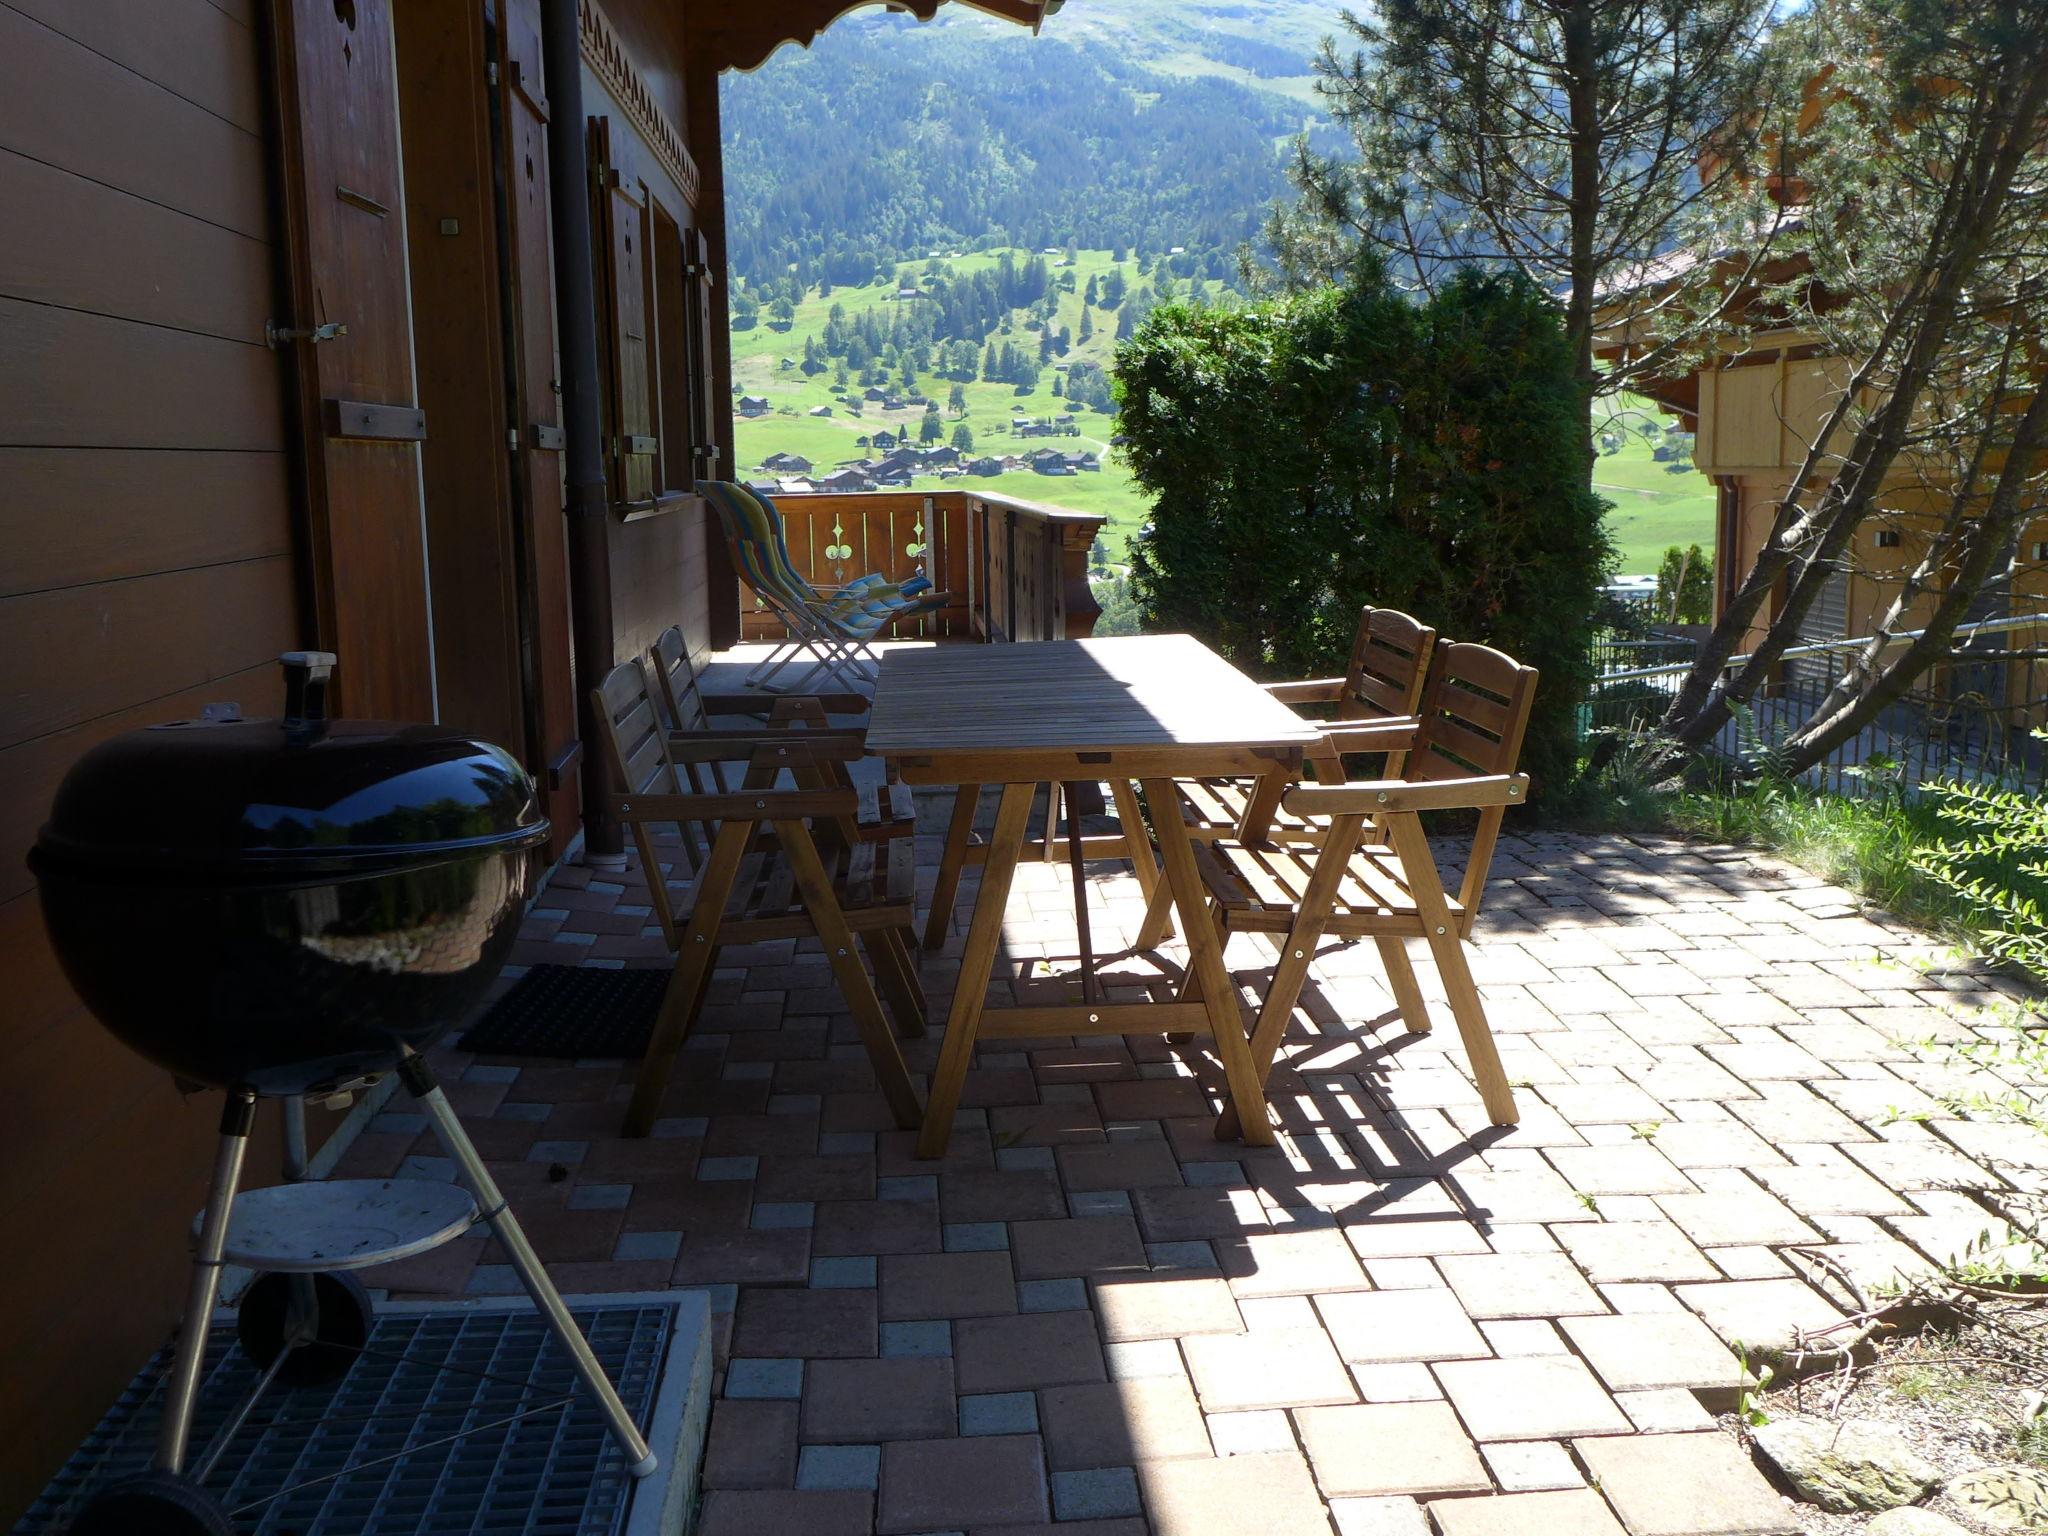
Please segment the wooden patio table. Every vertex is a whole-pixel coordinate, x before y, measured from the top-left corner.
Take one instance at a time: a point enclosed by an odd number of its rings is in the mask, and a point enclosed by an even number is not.
[[[1003,786],[917,1151],[923,1158],[943,1155],[976,1039],[1184,1032],[1213,1037],[1245,1142],[1268,1146],[1273,1139],[1260,1081],[1173,785],[1174,779],[1295,773],[1317,730],[1195,639],[1184,634],[892,651],[883,658],[867,733],[868,750],[893,760],[909,785]],[[1142,785],[1172,897],[1191,956],[1179,995],[1171,1002],[1065,1004],[990,1008],[986,1002],[1006,905],[1039,783],[1110,781],[1128,834],[1136,829],[1131,783]],[[956,876],[972,817],[955,813],[946,855]]]

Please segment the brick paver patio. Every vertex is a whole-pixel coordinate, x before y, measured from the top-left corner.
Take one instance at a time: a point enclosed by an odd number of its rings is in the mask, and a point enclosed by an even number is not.
[[[1974,1192],[2038,1180],[2044,1157],[1993,1127],[1944,1118],[1931,1097],[1957,1075],[1907,1042],[1964,1037],[1998,996],[1981,978],[1942,970],[1939,946],[1794,870],[1735,852],[1656,840],[1540,835],[1504,843],[1473,958],[1525,1117],[1511,1133],[1488,1128],[1448,1019],[1429,1037],[1403,1033],[1367,945],[1320,964],[1272,1083],[1283,1145],[1258,1154],[1211,1135],[1216,1073],[1190,1049],[1160,1039],[991,1042],[981,1050],[947,1159],[920,1163],[889,1117],[821,957],[789,943],[729,952],[651,1140],[615,1136],[631,1070],[620,1062],[541,1063],[441,1053],[459,1107],[565,1292],[707,1286],[719,1328],[717,1398],[704,1469],[704,1536],[972,1533],[1161,1536],[1497,1536],[1728,1536],[1799,1529],[1793,1513],[1710,1420],[1738,1386],[1728,1341],[1765,1342],[1836,1319],[1841,1303],[1790,1250],[1812,1245],[1872,1282],[1958,1248],[1994,1222]],[[527,920],[516,963],[665,965],[638,877],[584,866],[562,869]],[[1005,939],[1012,984],[1028,990],[1072,962],[1071,902],[1061,865],[1023,870]],[[396,1293],[481,1294],[515,1285],[475,1238],[370,1276]],[[348,1153],[345,1172],[372,1176],[437,1161],[415,1118],[389,1112]],[[1139,887],[1120,865],[1090,868],[1100,948],[1136,927]],[[974,880],[968,878],[953,942],[922,965],[935,1022],[943,1017]],[[1229,957],[1248,988],[1270,957],[1243,939]],[[905,1045],[914,1073],[931,1070],[942,1031]],[[929,881],[944,805],[925,805],[924,866]]]

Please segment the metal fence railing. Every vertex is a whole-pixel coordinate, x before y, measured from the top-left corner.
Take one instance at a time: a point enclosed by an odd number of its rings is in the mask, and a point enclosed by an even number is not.
[[[1960,624],[1950,650],[1914,682],[1908,692],[1801,777],[1816,788],[1856,795],[1893,781],[1908,786],[1940,776],[1991,782],[2039,792],[2048,784],[2048,745],[2033,733],[2048,722],[2048,613]],[[1772,679],[1722,731],[1712,750],[1730,760],[1762,757],[1814,717],[1854,654],[1870,643],[1867,636],[1788,647]],[[1599,675],[1580,718],[1586,731],[1653,731],[1694,662],[1692,640],[1609,640],[1595,646]],[[1739,655],[1723,666],[1724,679],[1748,661]],[[1909,630],[1893,637],[1898,644],[1918,637]]]

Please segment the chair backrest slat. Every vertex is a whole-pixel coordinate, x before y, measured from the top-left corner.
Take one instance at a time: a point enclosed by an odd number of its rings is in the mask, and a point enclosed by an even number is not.
[[[1467,641],[1439,645],[1420,712],[1421,721],[1406,777],[1415,780],[1442,780],[1513,772],[1520,755],[1537,675],[1536,671],[1491,648]]]
[[[1490,647],[1473,643],[1446,642],[1437,647],[1421,709],[1419,726],[1405,776],[1412,781],[1437,781],[1515,773],[1538,683],[1537,671]],[[1468,933],[1478,911],[1506,808],[1498,805],[1481,810],[1459,893],[1462,929]]]
[[[1398,609],[1362,608],[1347,669],[1345,693],[1339,707],[1340,718],[1353,719],[1414,714],[1424,688],[1430,659],[1435,643],[1437,631]]]
[[[690,654],[680,626],[671,626],[659,635],[649,651],[657,683],[671,723],[678,730],[704,729],[709,723],[695,663]]]

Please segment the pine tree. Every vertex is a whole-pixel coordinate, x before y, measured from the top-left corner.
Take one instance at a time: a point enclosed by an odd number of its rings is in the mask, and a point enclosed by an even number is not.
[[[1094,327],[1090,311],[1084,306],[1077,335],[1078,341],[1083,344],[1090,340],[1094,332]]]

